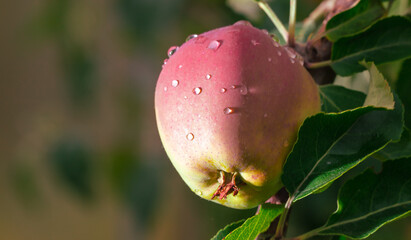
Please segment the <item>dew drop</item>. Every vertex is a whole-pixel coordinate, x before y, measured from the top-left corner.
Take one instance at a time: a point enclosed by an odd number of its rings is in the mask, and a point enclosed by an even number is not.
[[[245,86],[241,86],[240,91],[241,94],[243,95],[247,95],[248,91],[247,87]]]
[[[212,75],[211,74],[207,74],[206,77],[207,80],[211,79]]]
[[[268,61],[271,62],[272,60],[272,58],[268,58]]]
[[[184,96],[184,99],[188,99],[188,97],[186,96]]]
[[[166,87],[164,87],[164,91],[167,91],[169,89]]]
[[[261,44],[259,42],[255,40],[251,40],[251,43],[255,46]]]
[[[266,112],[264,115],[265,118],[269,116],[268,115]]]
[[[329,161],[327,161],[326,164],[329,165],[332,163]]]
[[[179,85],[179,81],[177,80],[172,80],[171,86],[172,84],[173,87],[177,87]]]
[[[180,70],[183,66],[184,65],[179,65],[178,67]]]
[[[224,108],[223,112],[225,113],[223,114],[230,115],[228,114],[233,114],[234,113],[234,109],[230,107],[225,107],[227,108]]]
[[[281,56],[282,55],[281,51],[277,51],[278,56]]]
[[[222,44],[222,40],[214,40],[210,42],[208,46],[208,48],[216,51],[221,45]]]
[[[264,33],[264,34],[269,35],[269,32],[265,29],[260,30]]]
[[[247,26],[251,26],[253,25],[249,22],[244,20],[239,20],[241,21],[238,21],[232,25],[238,26],[241,25]]]
[[[186,139],[190,141],[194,140],[194,135],[192,133],[188,133],[186,136]]]
[[[296,58],[297,54],[296,53],[293,49],[288,47],[284,47],[284,49],[285,49],[287,53],[290,58]]]
[[[170,57],[174,54],[176,53],[179,48],[178,46],[174,46],[170,47],[167,53],[168,55],[168,57]]]
[[[289,145],[289,144],[288,140],[285,140],[283,145],[284,147],[288,147]]]
[[[225,88],[221,88],[220,92],[223,93],[224,93],[228,90]]]
[[[198,95],[202,92],[202,88],[201,87],[197,87],[193,89],[193,93],[196,95]]]
[[[201,196],[203,194],[202,191],[198,190],[200,189],[195,189],[194,191],[196,194]]]
[[[295,59],[291,58],[290,57],[290,61],[293,65],[295,63]]]
[[[162,67],[163,69],[166,64],[167,64],[168,60],[169,59],[164,59]]]
[[[198,37],[198,35],[196,34],[192,34],[190,35],[186,38],[186,42],[190,40]]]

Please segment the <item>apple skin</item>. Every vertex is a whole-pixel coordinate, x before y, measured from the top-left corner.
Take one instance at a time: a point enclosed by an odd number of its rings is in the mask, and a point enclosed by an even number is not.
[[[155,109],[158,128],[163,145],[174,166],[191,190],[201,197],[232,208],[246,209],[255,207],[274,195],[282,186],[280,178],[284,162],[295,141],[299,127],[306,118],[320,112],[320,99],[317,85],[292,51],[280,46],[265,31],[255,28],[245,21],[206,32],[185,42],[168,60],[160,74],[155,91]],[[219,185],[220,172],[228,174],[238,173],[236,177],[239,190],[237,195],[230,194],[224,198],[212,198]]]

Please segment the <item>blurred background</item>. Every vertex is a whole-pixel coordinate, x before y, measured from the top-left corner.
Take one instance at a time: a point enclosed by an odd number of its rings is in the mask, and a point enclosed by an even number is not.
[[[253,215],[255,210],[234,210],[197,198],[182,181],[166,156],[157,133],[154,111],[154,91],[157,78],[168,47],[182,44],[188,35],[231,24],[238,20],[247,19],[258,27],[273,31],[272,24],[251,0],[156,0],[32,0],[28,1],[0,1],[0,240],[11,240],[72,240],[106,240],[208,239],[227,224]],[[311,197],[298,203],[293,211],[289,231],[292,236],[323,225],[328,214],[336,209],[337,188],[333,186],[323,194]],[[409,220],[402,220],[380,229],[373,239],[411,239],[411,225]],[[284,23],[288,21],[288,0],[277,0],[271,3]],[[299,1],[298,18],[303,20],[320,0]]]

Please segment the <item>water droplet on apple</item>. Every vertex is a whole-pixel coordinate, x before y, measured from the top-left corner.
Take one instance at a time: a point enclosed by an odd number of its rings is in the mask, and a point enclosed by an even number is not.
[[[190,40],[198,37],[198,35],[196,34],[192,34],[190,35],[186,38],[186,42]]]
[[[261,44],[255,40],[251,40],[251,43],[255,46]]]
[[[198,95],[202,92],[202,88],[201,87],[197,87],[193,89],[193,93],[196,95]]]
[[[166,64],[167,64],[168,60],[169,59],[164,59],[162,67],[163,69]]]
[[[206,77],[207,80],[211,79],[212,75],[211,74],[207,74]]]
[[[269,116],[268,115],[266,112],[264,115],[265,118]]]
[[[268,58],[268,61],[271,62],[272,60],[272,58]]]
[[[193,133],[189,133],[186,135],[186,139],[190,141],[194,140],[194,134]]]
[[[247,95],[248,91],[247,87],[245,86],[241,86],[240,91],[241,94],[243,95]]]
[[[234,26],[238,25],[236,26],[241,25],[247,26],[251,26],[253,25],[249,22],[244,20],[239,20],[241,21],[238,21],[232,25],[236,25]]]
[[[208,48],[216,51],[221,45],[222,44],[222,40],[214,40],[210,42],[208,46]]]
[[[278,56],[281,56],[282,54],[282,52],[281,51],[277,51]]]
[[[225,88],[221,88],[220,92],[223,93],[224,93],[228,90]]]
[[[224,108],[223,112],[225,113],[223,114],[230,115],[228,114],[233,114],[234,113],[234,109],[230,107],[225,107],[227,108]]]
[[[284,47],[284,48],[286,51],[289,57],[294,59],[294,57],[295,59],[297,55],[296,53],[293,49],[288,47]]]
[[[196,194],[201,196],[203,194],[202,191],[198,190],[200,189],[195,189],[194,191]]]
[[[167,52],[169,58],[170,57],[174,54],[175,54],[175,52],[180,48],[177,46],[172,46],[172,48],[171,46]]]
[[[177,80],[172,80],[171,86],[172,84],[173,87],[177,87],[179,85],[179,81]]]
[[[167,91],[169,89],[166,87],[164,87],[164,91]]]
[[[180,70],[183,66],[184,65],[179,65],[178,67]]]

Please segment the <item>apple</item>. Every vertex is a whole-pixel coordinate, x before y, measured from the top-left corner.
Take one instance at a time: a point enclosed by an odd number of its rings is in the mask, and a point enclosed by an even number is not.
[[[282,186],[280,178],[284,162],[292,148],[295,141],[299,127],[306,118],[320,111],[320,101],[318,87],[303,65],[303,59],[290,48],[281,46],[266,31],[255,28],[248,22],[241,21],[232,25],[209,31],[202,34],[190,36],[186,42],[179,47],[170,48],[167,59],[160,74],[155,91],[155,111],[159,133],[164,147],[172,163],[191,190],[201,197],[232,208],[245,209],[255,207],[274,195]]]

